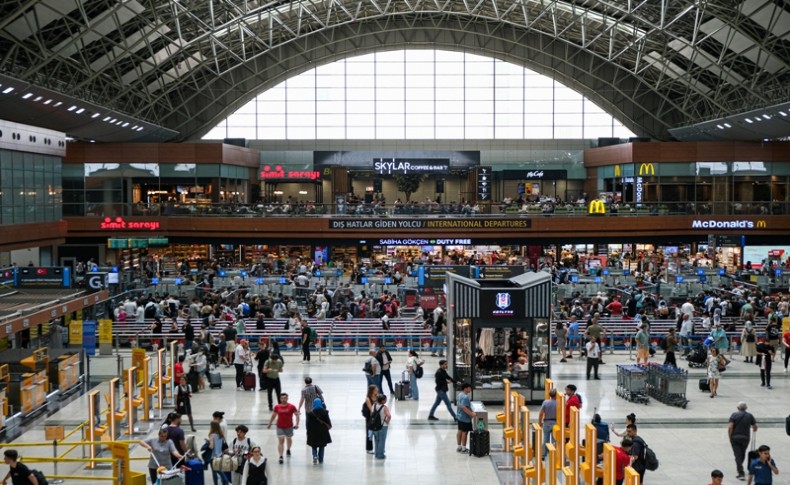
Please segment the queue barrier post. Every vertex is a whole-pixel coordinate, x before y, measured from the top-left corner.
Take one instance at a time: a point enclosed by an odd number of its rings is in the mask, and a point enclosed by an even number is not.
[[[616,460],[615,455],[616,453],[614,447],[611,443],[605,443],[603,447],[603,485],[615,485],[616,481]]]
[[[580,458],[580,445],[581,443],[579,430],[580,412],[578,408],[571,408],[570,412],[569,441],[565,446],[565,450],[567,457],[567,461],[570,465],[571,470],[570,481],[565,481],[565,485],[578,485]],[[560,466],[563,466],[566,461],[563,461]]]
[[[503,379],[504,395],[504,413],[498,413],[496,417],[497,421],[503,423],[504,441],[505,450],[506,452],[510,451],[508,446],[507,431],[511,426],[510,421],[510,388],[511,384],[509,379]]]
[[[544,468],[541,454],[537,450],[533,448],[534,456],[527,459],[533,463],[531,465],[527,464],[521,469],[522,481],[522,485],[528,485],[530,482],[535,485],[542,484],[544,480]],[[532,423],[533,437],[533,442],[538,446],[542,446],[543,434],[541,426],[536,423]]]
[[[557,473],[556,471],[558,467],[562,462],[558,456],[558,452],[563,446],[556,447],[550,442],[546,444],[548,452],[547,455],[548,462],[547,463],[546,485],[557,485]]]
[[[624,485],[640,485],[640,475],[632,467],[628,466],[624,470]]]

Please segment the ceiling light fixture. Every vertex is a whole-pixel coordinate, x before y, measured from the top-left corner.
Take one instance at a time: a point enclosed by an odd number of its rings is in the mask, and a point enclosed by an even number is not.
[[[786,115],[788,114],[784,111],[779,111],[779,114],[784,117],[788,116]]]
[[[80,108],[80,109],[76,111],[76,114],[82,114],[85,110],[84,108]]]
[[[66,110],[70,112],[75,110],[76,108],[77,110],[77,106],[75,105],[73,105],[71,106]]]
[[[95,113],[90,117],[93,119],[98,118],[100,115],[100,113]]]
[[[38,97],[34,98],[34,102],[38,102],[42,99],[44,98],[41,96],[36,96]]]
[[[27,93],[21,97],[26,100],[32,97],[34,95],[31,93]]]
[[[57,102],[52,106],[56,107],[56,108],[61,106],[62,104],[63,106],[63,102],[57,101],[59,102]]]
[[[754,122],[751,119],[747,118],[745,120],[747,123],[751,124]]]
[[[731,128],[732,126],[728,123],[725,122],[724,125],[727,128]]]
[[[50,99],[48,99],[42,103],[45,105],[48,105],[54,100]]]
[[[771,116],[767,114],[764,114],[762,115],[764,119],[769,120],[771,119]]]
[[[7,94],[11,93],[14,89],[14,87],[8,87],[2,91],[3,94]]]

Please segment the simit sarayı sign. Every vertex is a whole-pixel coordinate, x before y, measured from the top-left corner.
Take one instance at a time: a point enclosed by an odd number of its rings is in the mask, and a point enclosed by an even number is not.
[[[127,221],[120,217],[113,219],[106,216],[100,224],[100,230],[150,230],[152,231],[160,229],[160,221]]]
[[[289,170],[280,165],[273,165],[265,164],[259,173],[261,180],[309,180],[314,181],[321,178],[321,171],[299,170]]]

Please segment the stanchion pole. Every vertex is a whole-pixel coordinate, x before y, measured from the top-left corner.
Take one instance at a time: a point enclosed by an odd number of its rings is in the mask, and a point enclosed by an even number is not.
[[[53,452],[54,474],[55,476],[59,475],[58,470],[58,460],[56,459],[58,455],[57,450],[57,441],[55,438],[53,441]],[[49,481],[50,483],[55,484],[59,484],[65,481],[62,479],[54,479]]]

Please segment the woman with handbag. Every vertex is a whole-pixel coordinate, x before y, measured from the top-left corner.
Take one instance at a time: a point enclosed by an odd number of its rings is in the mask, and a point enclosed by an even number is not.
[[[713,398],[717,396],[717,392],[720,376],[721,378],[721,372],[726,369],[726,361],[723,355],[720,354],[719,349],[713,348],[707,362],[707,370],[708,382],[710,390],[710,397]]]
[[[231,482],[230,469],[225,470],[223,464],[223,460],[227,461],[228,466],[233,466],[232,458],[224,453],[228,447],[219,422],[212,420],[210,424],[210,431],[208,437],[208,445],[211,452],[211,464],[213,480],[214,485],[220,485],[217,479],[221,480],[221,485],[229,485]]]
[[[313,401],[312,411],[308,412],[306,416],[307,443],[312,449],[313,464],[322,464],[324,460],[324,452],[327,445],[332,442],[329,430],[333,427],[327,411],[324,407],[323,401],[319,398],[315,398]]]

